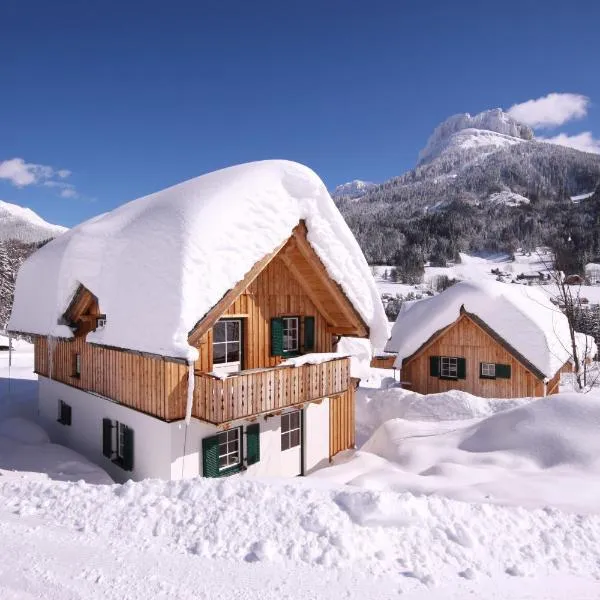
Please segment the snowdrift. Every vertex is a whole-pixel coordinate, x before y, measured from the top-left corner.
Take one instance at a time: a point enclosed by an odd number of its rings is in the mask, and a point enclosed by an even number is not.
[[[308,231],[308,239],[331,276],[341,287],[369,327],[373,346],[382,347],[388,336],[388,324],[372,275],[360,248],[319,177],[307,167],[290,161],[275,160],[245,164],[210,173],[126,204],[77,226],[41,249],[26,261],[19,271],[9,329],[43,335],[71,336],[69,327],[57,325],[78,286],[82,284],[99,298],[101,311],[108,316],[105,329],[88,335],[89,342],[196,360],[198,351],[187,344],[188,334],[202,317],[261,259],[273,251],[288,238],[299,221],[305,219]]]
[[[11,475],[5,471],[15,471],[38,474],[60,481],[83,481],[96,484],[113,484],[112,480],[105,471],[76,452],[63,446],[51,443],[45,430],[31,421],[18,417],[12,417],[0,421],[0,475],[5,477]]]
[[[435,421],[392,419],[382,424],[357,454],[342,456],[329,475],[336,481],[370,488],[421,493],[438,493],[462,500],[491,502],[536,507],[551,505],[584,512],[596,512],[600,488],[600,392],[588,394],[562,394],[537,400],[478,419]]]

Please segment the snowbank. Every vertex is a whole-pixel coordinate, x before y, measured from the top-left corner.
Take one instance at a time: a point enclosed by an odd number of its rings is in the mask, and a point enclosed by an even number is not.
[[[147,481],[110,486],[95,486],[36,480],[0,480],[0,497],[4,511],[65,531],[76,531],[85,540],[99,536],[122,549],[123,540],[138,542],[145,550],[159,544],[165,556],[176,553],[195,556],[199,559],[269,564],[274,569],[292,570],[295,563],[339,571],[340,578],[355,570],[369,576],[393,575],[405,580],[405,585],[430,586],[459,580],[467,570],[475,577],[518,575],[568,573],[600,577],[600,516],[567,515],[551,509],[536,511],[461,503],[438,497],[417,497],[407,493],[351,489],[329,489],[306,485],[252,481],[235,476],[220,481],[201,479],[177,482]]]
[[[412,304],[400,312],[392,330],[391,337],[385,350],[399,353],[395,364],[400,369],[403,359],[411,355],[436,332],[454,322],[460,315],[461,307],[478,317],[533,365],[546,377],[551,378],[571,357],[571,345],[567,318],[551,301],[547,293],[535,287],[506,284],[488,281],[461,281],[437,296]],[[591,356],[595,355],[595,346],[590,337]]]
[[[0,475],[6,477],[7,473],[1,471],[14,471],[39,474],[60,481],[83,481],[96,484],[112,484],[112,480],[105,471],[76,452],[66,447],[51,443],[45,431],[35,423],[19,417],[13,417],[0,421]]]
[[[171,356],[195,359],[198,351],[187,344],[188,335],[195,325],[256,263],[286,240],[300,220],[306,220],[309,241],[331,276],[341,287],[370,328],[371,340],[375,346],[383,346],[388,335],[388,325],[372,275],[360,248],[318,176],[307,167],[288,161],[274,160],[239,165],[202,176],[126,204],[81,224],[45,246],[29,258],[19,271],[9,329],[44,335],[69,335],[65,328],[56,326],[78,286],[82,284],[99,298],[101,311],[108,316],[105,329],[88,335],[88,341]]]
[[[532,507],[551,506],[588,513],[597,512],[600,493],[600,393],[596,391],[589,394],[561,394],[525,403],[519,406],[481,418],[468,418],[469,409],[464,414],[465,420],[426,421],[395,418],[383,423],[357,453],[341,456],[334,467],[314,476],[367,488],[429,494],[434,493],[472,502],[487,502]],[[363,417],[357,412],[357,421]]]

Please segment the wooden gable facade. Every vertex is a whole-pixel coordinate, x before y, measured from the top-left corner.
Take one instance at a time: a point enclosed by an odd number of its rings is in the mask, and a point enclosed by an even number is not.
[[[308,242],[306,226],[300,223],[288,241],[254,266],[244,279],[225,295],[190,332],[189,342],[200,350],[192,372],[186,363],[179,359],[87,343],[84,336],[95,328],[98,318],[111,318],[101,313],[101,301],[82,285],[63,317],[76,333],[73,339],[50,340],[42,336],[35,337],[35,371],[39,374],[85,391],[97,394],[165,421],[179,420],[185,416],[189,375],[193,373],[195,379],[192,415],[204,421],[224,426],[233,421],[329,398],[334,417],[331,422],[332,455],[354,445],[354,382],[350,379],[349,358],[335,358],[319,364],[309,364],[298,367],[279,366],[286,357],[273,353],[273,320],[292,317],[298,319],[299,331],[298,353],[331,353],[338,335],[367,336],[368,328],[340,288],[328,275],[325,268]],[[215,326],[221,319],[234,319],[242,324],[243,349],[240,370],[224,378],[214,376],[213,343]],[[310,343],[307,334],[310,325]]]
[[[457,320],[445,328],[437,332],[412,355],[403,360],[401,375],[404,387],[422,394],[432,394],[457,389],[480,397],[501,398],[538,397],[558,392],[561,372],[569,370],[570,366],[566,364],[548,383],[544,382],[544,375],[474,315],[463,312]],[[451,363],[446,359],[457,359]]]

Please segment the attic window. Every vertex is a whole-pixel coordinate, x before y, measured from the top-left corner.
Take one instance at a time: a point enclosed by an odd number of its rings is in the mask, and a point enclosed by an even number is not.
[[[105,328],[107,320],[105,315],[101,315],[97,317],[96,322],[96,330],[101,330]]]

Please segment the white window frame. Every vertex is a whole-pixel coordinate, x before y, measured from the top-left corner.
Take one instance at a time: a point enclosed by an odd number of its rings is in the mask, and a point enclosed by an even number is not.
[[[488,378],[496,378],[496,367],[495,363],[483,362],[481,364],[481,376]]]
[[[219,448],[219,454],[218,458],[219,462],[219,471],[221,472],[239,465],[241,462],[241,446],[242,442],[241,431],[239,427],[226,430],[218,434]],[[226,465],[221,465],[221,458],[226,458]],[[235,445],[237,442],[237,450],[232,450],[231,447]],[[232,456],[235,462],[230,462]]]
[[[105,316],[101,317],[96,318],[96,330],[99,331],[104,329],[106,325],[107,320]]]
[[[456,379],[458,378],[458,357],[440,356],[440,377],[446,377]]]
[[[284,451],[301,446],[302,428],[302,419],[301,410],[296,410],[281,415],[281,450]],[[293,415],[298,415],[298,421],[297,426],[292,426],[292,419]],[[297,431],[298,432],[297,441],[296,443],[292,443],[292,434]]]
[[[296,352],[299,350],[300,324],[300,319],[297,317],[282,317],[283,329],[283,352]],[[295,331],[295,336],[289,334]]]
[[[214,351],[213,354],[213,363],[214,367],[223,367],[229,365],[239,365],[240,369],[242,364],[243,340],[243,323],[242,319],[223,319],[218,321],[213,328],[213,348],[218,345],[225,347],[225,362],[214,362]],[[228,339],[228,331],[227,324],[232,322],[238,323],[238,327],[239,335],[238,339]],[[224,325],[225,332],[224,341],[220,342],[214,342],[214,327],[219,325]],[[236,361],[227,361],[228,349],[229,346],[235,346],[236,344],[238,348],[238,355],[239,359]]]

